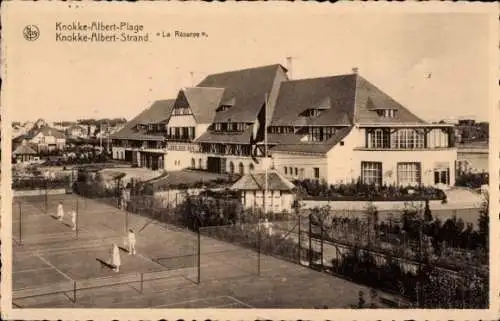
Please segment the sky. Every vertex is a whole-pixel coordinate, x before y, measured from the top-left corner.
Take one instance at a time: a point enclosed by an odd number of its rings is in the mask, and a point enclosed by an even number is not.
[[[123,117],[130,119],[159,99],[175,98],[179,89],[200,82],[207,74],[278,63],[287,66],[286,56],[292,56],[291,78],[295,79],[351,73],[353,67],[359,68],[359,74],[371,82],[422,118],[432,121],[457,117],[488,120],[488,88],[490,27],[483,14],[394,13],[317,10],[306,11],[302,10],[222,10],[212,7],[201,14],[190,10],[159,10],[152,7],[142,10],[118,10],[117,5],[106,10],[83,6],[78,9],[70,8],[60,11],[49,9],[31,15],[20,11],[3,23],[10,41],[5,49],[7,82],[6,87],[8,119],[22,121],[41,118],[51,121],[112,117]],[[74,21],[91,22],[97,20],[105,22],[125,21],[135,24],[142,24],[152,40],[148,43],[55,43],[55,22],[70,23]],[[209,36],[202,39],[162,39],[156,36],[157,32],[174,30],[204,32]],[[26,24],[36,24],[40,30],[40,38],[36,41],[25,41],[22,37],[22,30]]]

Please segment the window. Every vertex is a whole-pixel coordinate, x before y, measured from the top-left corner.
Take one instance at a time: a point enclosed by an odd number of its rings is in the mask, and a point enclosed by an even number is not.
[[[323,140],[327,140],[331,138],[335,133],[336,132],[335,128],[329,127],[325,127],[327,128],[323,128]]]
[[[299,176],[300,178],[304,178],[304,168],[301,168],[300,171],[300,175]]]
[[[320,175],[319,168],[315,167],[316,168],[313,168],[314,173],[314,177],[315,179],[319,179]]]
[[[308,109],[305,113],[306,116],[309,117],[314,117],[319,115],[320,114],[320,110],[318,109]]]
[[[419,149],[424,148],[424,143],[425,137],[424,133],[418,130],[408,129],[400,129],[391,135],[391,148],[400,149]]]
[[[230,174],[234,174],[235,169],[234,164],[232,161],[229,163],[229,170]]]
[[[398,163],[397,168],[397,175],[398,185],[403,186],[412,186],[421,184],[421,163]]]
[[[298,176],[298,168],[295,168],[295,176]]]
[[[362,183],[366,184],[370,184],[381,185],[382,183],[382,163],[380,162],[361,162],[361,179]]]
[[[188,107],[177,107],[173,109],[172,114],[175,115],[191,115],[191,109]]]
[[[386,131],[385,131],[381,129],[375,129],[375,130],[369,133],[369,138],[368,142],[369,144],[368,148],[388,148],[389,144],[389,137]]]
[[[244,175],[244,167],[243,163],[240,162],[239,165],[239,171],[240,175]]]
[[[292,167],[289,167],[289,175],[293,175],[293,171]]]
[[[192,158],[191,161],[191,167],[194,168],[196,167],[196,162],[194,158]]]
[[[215,131],[221,131],[222,129],[222,124],[220,123],[215,123]]]
[[[313,127],[309,129],[309,141],[317,142],[327,140],[331,138],[335,133],[336,132],[335,128],[331,127]]]
[[[381,117],[388,118],[394,118],[395,116],[396,110],[390,109],[379,109],[381,110],[377,110],[377,114]]]
[[[284,174],[287,175],[288,173],[287,167],[284,167]]]
[[[249,171],[252,172],[254,171],[254,166],[252,162],[249,166]]]
[[[440,184],[449,185],[450,183],[450,171],[449,166],[448,168],[446,164],[439,164],[435,167],[434,172],[434,183],[436,184]]]

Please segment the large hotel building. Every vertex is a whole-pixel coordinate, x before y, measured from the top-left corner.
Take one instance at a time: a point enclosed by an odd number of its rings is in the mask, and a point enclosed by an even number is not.
[[[353,70],[353,74],[294,80],[287,79],[287,68],[277,64],[209,75],[195,87],[181,89],[175,99],[159,100],[130,121],[123,129],[112,136],[113,158],[128,161],[141,167],[171,171],[193,168],[214,172],[242,174],[263,170],[265,163],[289,179],[318,179],[330,184],[350,182],[359,178],[365,183],[407,185],[453,185],[455,180],[455,165],[457,158],[453,126],[448,124],[431,124],[424,121]]]

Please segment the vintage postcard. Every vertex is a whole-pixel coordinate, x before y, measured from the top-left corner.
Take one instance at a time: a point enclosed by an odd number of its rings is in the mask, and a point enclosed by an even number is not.
[[[147,2],[137,3],[53,2],[9,2],[2,5],[2,238],[2,319],[190,319],[238,320],[339,319],[497,319],[499,315],[498,258],[499,163],[498,56],[498,5],[426,3],[377,5],[364,4]]]

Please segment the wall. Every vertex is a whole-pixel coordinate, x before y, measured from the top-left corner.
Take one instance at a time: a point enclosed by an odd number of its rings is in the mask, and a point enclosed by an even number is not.
[[[272,212],[279,213],[285,210],[291,212],[294,199],[294,195],[290,192],[268,191],[266,202],[267,212]],[[245,208],[263,208],[263,197],[264,191],[243,191],[242,194],[242,203]]]
[[[258,159],[258,163],[254,161],[252,157],[245,156],[225,155],[216,154],[198,153],[193,153],[191,157],[194,157],[196,160],[197,169],[198,167],[198,162],[200,158],[202,161],[202,169],[207,169],[207,161],[208,157],[217,157],[226,159],[226,169],[227,173],[230,173],[230,162],[233,162],[235,170],[235,173],[239,173],[239,163],[243,164],[245,173],[249,173],[249,167],[252,163],[254,167],[254,171],[260,171],[264,170],[263,166],[263,162],[261,158],[256,158]]]
[[[179,170],[191,167],[192,165],[192,158],[195,158],[196,162],[196,168],[198,168],[198,154],[192,152],[193,149],[197,149],[198,145],[193,143],[173,142],[167,142],[167,151],[164,158],[164,168],[167,170]]]
[[[210,125],[211,124],[196,124],[195,129],[195,139],[199,138],[200,136],[206,132]]]
[[[432,149],[420,150],[361,150],[365,143],[365,138],[364,129],[355,128],[343,139],[344,145],[338,144],[328,152],[328,183],[332,184],[345,182],[347,183],[353,180],[357,180],[361,175],[361,162],[365,161],[382,162],[383,180],[384,184],[397,184],[397,162],[421,162],[422,185],[434,185],[434,170],[436,163],[444,163],[448,164],[450,171],[450,185],[454,185],[455,181],[455,162],[457,158],[457,149],[453,148]]]
[[[272,163],[275,170],[276,170],[285,177],[290,180],[297,179],[314,179],[314,167],[319,168],[319,180],[328,180],[328,174],[329,170],[327,156],[317,155],[297,155],[285,153],[272,153]],[[289,169],[285,175],[284,169],[285,165],[287,168],[292,167],[293,169],[293,175],[290,176]],[[298,175],[295,177],[295,168],[298,168]],[[301,169],[305,170],[304,173],[301,177]]]
[[[364,142],[364,135],[358,128],[353,128],[346,137],[329,151],[327,154],[328,166],[328,174],[327,183],[331,184],[348,183],[357,178],[357,174],[352,171],[352,164],[356,162],[355,156],[353,150]]]
[[[457,158],[457,149],[444,149],[442,150],[403,151],[354,151],[356,161],[352,163],[351,171],[358,177],[361,175],[361,161],[367,161],[382,162],[383,180],[386,184],[397,184],[397,162],[421,162],[422,185],[434,185],[434,170],[436,163],[448,163],[450,171],[450,185],[454,185],[455,181],[455,162]]]
[[[113,146],[112,149],[112,155],[113,159],[116,159],[121,160],[125,159],[125,148],[121,147],[117,147]]]
[[[169,127],[194,127],[196,126],[196,122],[193,116],[194,115],[172,115],[169,120],[168,124],[166,125]]]

